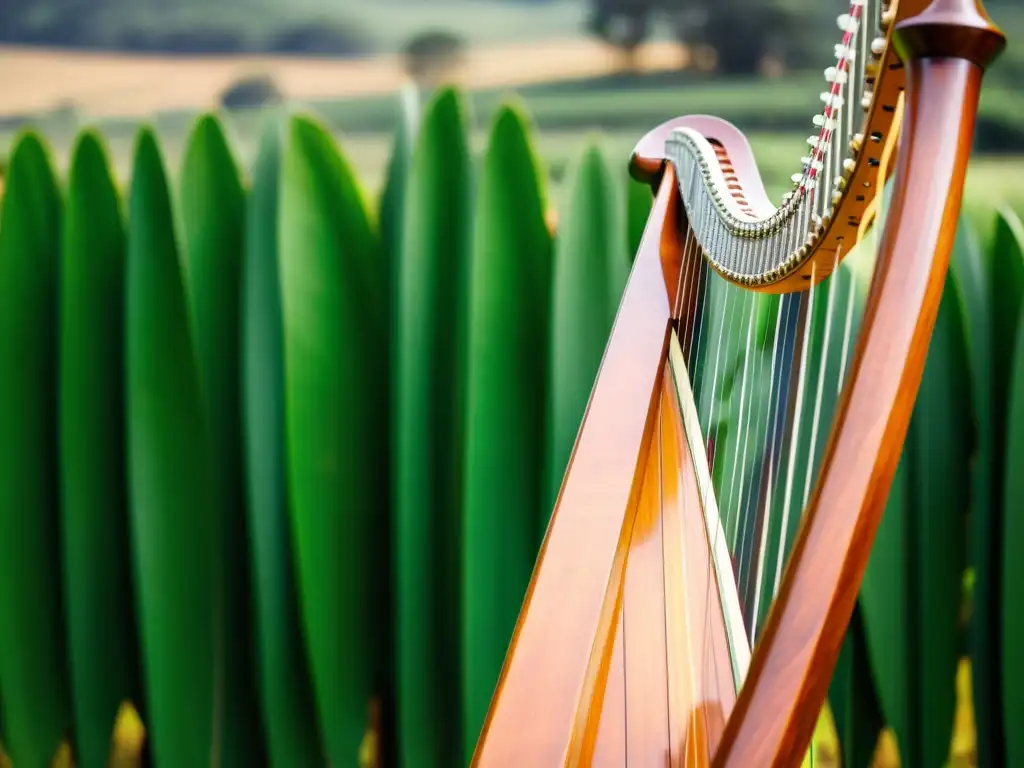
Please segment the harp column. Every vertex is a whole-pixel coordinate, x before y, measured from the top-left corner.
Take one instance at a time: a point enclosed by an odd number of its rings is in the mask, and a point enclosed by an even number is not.
[[[714,760],[714,768],[797,767],[805,756],[850,617],[897,465],[918,390],[944,284],[959,212],[983,72],[1005,45],[1004,38],[975,0],[936,0],[922,12],[901,22],[894,31],[894,42],[907,70],[904,129],[900,144],[893,198],[879,249],[876,271],[850,376],[837,413],[823,466],[792,553],[786,576]]]

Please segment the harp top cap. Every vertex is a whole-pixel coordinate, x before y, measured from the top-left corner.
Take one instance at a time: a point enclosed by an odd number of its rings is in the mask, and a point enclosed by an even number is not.
[[[995,60],[1005,47],[1006,42],[1003,34],[988,16],[979,0],[935,0],[920,13],[899,23],[893,32],[893,41],[901,58],[908,63],[913,60],[927,58],[961,58],[972,62],[984,70]]]

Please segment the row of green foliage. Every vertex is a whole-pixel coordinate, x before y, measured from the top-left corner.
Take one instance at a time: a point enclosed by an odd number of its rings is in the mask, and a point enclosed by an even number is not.
[[[105,766],[117,706],[128,698],[140,708],[158,765],[350,765],[374,746],[364,734],[382,716],[388,765],[457,765],[467,761],[483,719],[650,204],[649,191],[612,172],[596,146],[581,152],[555,237],[529,126],[515,107],[498,111],[482,161],[472,160],[463,99],[445,90],[430,103],[416,132],[400,129],[380,205],[369,205],[342,151],[315,121],[281,114],[268,121],[252,173],[240,174],[219,121],[207,116],[194,126],[176,184],[169,181],[155,134],[141,131],[124,201],[95,132],[79,136],[67,180],[58,180],[40,137],[25,133],[12,152],[0,222],[0,360],[0,483],[0,734],[16,766],[45,766],[63,738],[72,739],[81,766]],[[1005,512],[1024,507],[1024,488],[1004,458],[1024,452],[1023,230],[1011,212],[1000,212],[994,242],[981,246],[963,225],[906,455],[830,697],[851,765],[863,764],[883,722],[894,727],[907,765],[938,765],[950,746],[956,661],[964,648],[959,582],[968,561],[976,574],[969,624],[984,765],[1024,759],[1019,719],[1024,676],[1011,652],[1024,638],[1024,608],[998,586],[1023,583],[1022,561],[1009,555],[1024,542],[1024,522]]]
[[[0,671],[4,742],[17,765],[45,765],[61,739],[72,734],[81,765],[104,765],[116,709],[125,698],[138,702],[160,765],[204,765],[216,751],[229,765],[353,764],[379,696],[398,723],[401,753],[455,765],[475,741],[535,557],[553,482],[565,464],[573,424],[578,424],[629,264],[623,190],[594,149],[581,160],[579,194],[556,247],[547,227],[544,182],[525,121],[512,107],[497,115],[482,168],[471,167],[463,102],[448,91],[432,102],[415,143],[400,133],[378,217],[368,204],[341,151],[317,123],[297,115],[274,118],[267,125],[251,180],[243,181],[217,119],[200,119],[191,135],[176,187],[169,184],[156,135],[140,132],[124,211],[99,136],[84,132],[76,144],[66,185],[58,182],[40,138],[25,133],[13,149],[0,222],[0,355],[19,362],[1,372],[0,474]]]

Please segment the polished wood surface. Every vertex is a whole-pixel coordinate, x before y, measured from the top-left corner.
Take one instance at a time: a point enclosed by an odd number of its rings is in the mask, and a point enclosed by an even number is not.
[[[951,49],[943,56],[914,59],[909,62],[904,131],[898,154],[895,189],[879,249],[876,270],[861,329],[861,336],[823,461],[823,467],[797,537],[781,589],[755,653],[753,664],[714,762],[715,767],[797,766],[808,746],[853,607],[906,434],[944,284],[958,217],[983,71],[970,57],[958,58]],[[910,27],[912,36],[954,22],[950,5],[975,6],[970,0],[940,0]],[[993,41],[974,33],[967,37],[978,49],[995,50]],[[912,54],[938,49],[916,44],[903,47]],[[991,26],[986,34],[999,37]]]
[[[669,607],[668,643],[670,664],[669,682],[672,747],[670,765],[691,768],[708,765],[721,739],[725,720],[736,702],[736,682],[733,676],[720,596],[714,576],[710,544],[704,524],[696,471],[684,430],[676,385],[667,374],[662,414],[663,515],[665,570],[673,585]]]
[[[622,618],[620,589],[620,602],[616,609],[613,629],[615,636],[601,711],[601,717],[590,765],[594,768],[620,768],[626,764],[626,701],[624,647],[624,628]]]
[[[662,478],[664,469],[661,462],[664,414],[664,395],[660,393],[661,405],[656,412],[656,422],[643,472],[643,485],[635,518],[626,566],[623,611],[625,637],[627,765],[665,765],[669,752],[668,678],[666,651],[666,601],[662,519]],[[667,378],[667,365],[661,377]]]
[[[677,236],[678,194],[671,169],[667,169],[636,259],[541,551],[473,761],[474,765],[502,767],[523,765],[548,766],[580,763],[596,742],[602,697],[597,689],[601,672],[607,667],[615,643],[609,642],[633,522],[626,512],[635,512],[641,486],[637,478],[638,462],[645,456],[654,425],[652,406],[660,390],[671,317],[668,283],[676,290],[681,250]]]
[[[670,370],[665,369],[655,415],[655,425],[642,470],[642,487],[633,521],[616,618],[610,631],[615,635],[594,750],[581,764],[619,768],[624,765],[702,768],[709,765],[736,699],[736,682],[732,675],[721,602],[709,557],[711,549],[703,523],[696,471],[683,428],[676,385]]]

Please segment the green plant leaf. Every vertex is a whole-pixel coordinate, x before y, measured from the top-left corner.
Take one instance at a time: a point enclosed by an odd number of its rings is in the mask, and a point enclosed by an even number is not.
[[[956,295],[961,302],[967,341],[974,427],[970,513],[970,563],[974,576],[973,587],[970,592],[970,642],[972,662],[971,678],[979,765],[1000,765],[1005,764],[1001,717],[1001,699],[1002,680],[999,650],[999,583],[1000,559],[991,555],[1002,545],[1001,516],[993,502],[993,474],[994,468],[992,406],[992,347],[990,286],[987,279],[985,264],[970,217],[963,216],[958,229],[950,267],[950,275],[957,287]]]
[[[963,305],[956,283],[948,279],[939,311],[919,392],[901,460],[903,488],[891,493],[860,594],[868,631],[870,653],[884,713],[896,733],[904,765],[942,765],[947,761],[956,703],[955,679],[962,645],[960,631],[961,584],[965,563],[966,513],[971,500],[970,461],[972,431],[971,395]]]
[[[204,411],[201,375],[191,332],[188,300],[177,244],[169,190],[157,138],[150,129],[142,129],[136,142],[130,198],[127,255],[126,364],[130,506],[147,700],[147,722],[155,760],[162,765],[201,765],[210,762],[220,735],[224,703],[224,593],[218,523],[216,481],[208,421]]]
[[[200,371],[204,407],[211,441],[217,499],[215,524],[222,593],[218,607],[224,668],[223,732],[220,738],[222,766],[250,766],[264,761],[265,743],[257,696],[255,648],[250,639],[253,624],[247,524],[243,495],[240,392],[241,275],[244,223],[244,195],[236,166],[219,121],[209,115],[198,118],[186,145],[181,174],[180,201],[184,239],[184,277],[191,311],[192,333]]]
[[[459,717],[459,580],[462,500],[461,495],[467,276],[470,244],[469,155],[464,108],[455,91],[443,90],[429,103],[421,127],[406,191],[398,307],[395,396],[396,432],[393,551],[395,555],[397,675],[399,751],[404,766],[460,764]]]
[[[1019,682],[1024,679],[1024,660],[1020,652],[1024,639],[1024,604],[1020,592],[1024,579],[1024,558],[1020,555],[1024,544],[1024,473],[1009,464],[1024,454],[1024,312],[1021,312],[1017,323],[1016,348],[1010,360],[1012,371],[1008,389],[1006,457],[1008,470],[1005,475],[1003,510],[1001,619],[1002,627],[1002,675],[1006,683],[1003,687],[1003,725],[1006,737],[1006,765],[1017,765],[1024,762],[1024,732],[1020,727],[1024,713],[1024,687]]]
[[[389,296],[396,296],[398,291],[399,267],[401,260],[401,246],[406,190],[410,169],[413,148],[412,121],[408,116],[403,120],[398,122],[387,167],[386,176],[379,203],[379,227],[382,253],[389,267]],[[406,98],[402,104],[408,109]]]
[[[61,201],[47,150],[35,133],[22,134],[12,151],[0,216],[0,361],[0,451],[0,682],[4,701],[5,737],[10,756],[20,766],[47,766],[71,723],[72,707],[67,670],[60,544],[57,394],[59,273]]]
[[[75,738],[79,763],[86,768],[107,766],[113,727],[121,703],[141,694],[129,537],[124,422],[124,313],[125,233],[121,209],[101,137],[91,131],[79,136],[72,155],[62,236],[60,339],[60,446],[65,588],[69,653],[74,696]]]
[[[1018,320],[1024,300],[1024,224],[1009,207],[1001,206],[997,212],[992,241],[986,254],[988,278],[990,282],[992,365],[992,415],[994,430],[993,438],[995,456],[1006,457],[1005,445],[1007,430],[1008,393]],[[1010,468],[1004,460],[997,463],[993,479],[996,496],[993,502],[999,505],[1001,492],[1005,486],[1004,475]]]
[[[976,539],[979,561],[988,567],[977,573],[975,601],[988,598],[991,604],[1001,604],[1002,631],[985,650],[992,655],[975,661],[982,673],[989,671],[986,677],[977,679],[976,685],[986,685],[991,699],[1002,699],[1002,717],[997,709],[986,710],[994,724],[985,723],[979,733],[990,737],[983,743],[979,741],[980,755],[1005,746],[1005,763],[1011,765],[1024,758],[1024,744],[1018,736],[1020,719],[1024,714],[1024,702],[1014,684],[1007,684],[1017,663],[1014,657],[1017,646],[1008,643],[1019,642],[1021,635],[1018,628],[1023,623],[1015,609],[1015,567],[1020,558],[1008,556],[1012,542],[1023,540],[1016,533],[1021,501],[1010,496],[1020,473],[1015,471],[1017,461],[1010,443],[1012,430],[1017,429],[1020,417],[1011,415],[1011,410],[1017,407],[1011,390],[1020,341],[1020,318],[1024,309],[1024,224],[1010,208],[1004,205],[997,210],[991,238],[984,256],[989,291],[985,297],[990,307],[989,341],[991,352],[991,395],[989,415],[992,423],[991,450],[991,509],[993,518],[988,522],[992,539]],[[983,631],[995,629],[994,615],[981,613],[975,623]],[[1004,755],[995,751],[996,765]],[[1005,554],[1001,562],[996,553],[1002,549]],[[1000,725],[1003,729],[1004,741],[998,738]],[[989,625],[980,624],[988,618]],[[990,579],[986,585],[986,570]]]
[[[852,768],[866,768],[871,765],[881,732],[885,724],[879,705],[866,645],[862,616],[859,608],[855,608],[840,653],[829,689],[829,702],[831,706],[841,747],[842,765]]]
[[[301,632],[294,571],[294,559],[285,474],[284,395],[281,299],[279,273],[279,189],[282,137],[287,117],[269,118],[262,133],[247,210],[242,302],[242,329],[243,403],[249,516],[262,702],[272,765],[301,767],[322,765],[325,760],[314,707],[307,656]]]
[[[572,174],[572,191],[567,214],[561,225],[555,249],[550,347],[547,468],[547,494],[540,514],[539,539],[543,538],[596,377],[625,283],[627,262],[623,257],[626,240],[619,191],[597,143],[591,140],[586,146]]]
[[[288,120],[281,170],[279,249],[283,321],[287,482],[295,546],[301,611],[321,729],[331,765],[353,765],[374,708],[373,698],[382,696],[389,652],[387,540],[388,488],[388,332],[384,313],[387,272],[366,204],[349,165],[323,127],[306,118],[293,117]]]
[[[465,485],[463,543],[463,690],[465,759],[469,759],[483,723],[530,577],[538,549],[538,520],[546,495],[541,457],[546,443],[545,415],[547,396],[552,268],[550,236],[544,220],[545,205],[539,171],[526,121],[518,110],[507,106],[500,111],[493,126],[479,184],[471,271]]]

